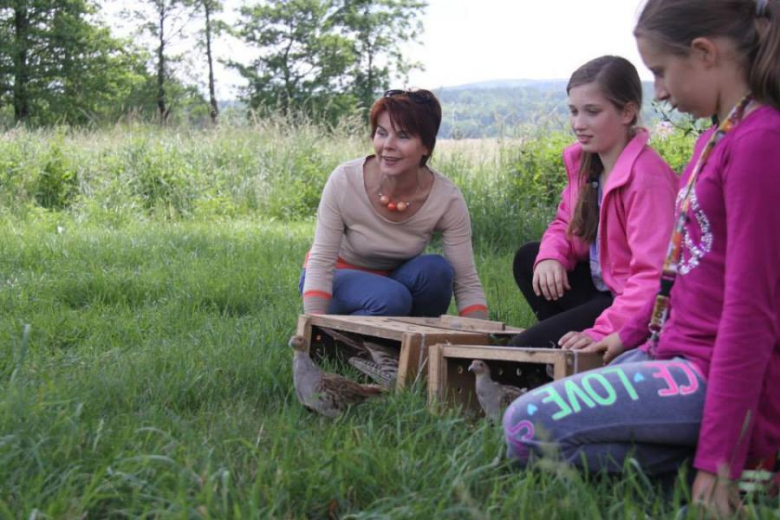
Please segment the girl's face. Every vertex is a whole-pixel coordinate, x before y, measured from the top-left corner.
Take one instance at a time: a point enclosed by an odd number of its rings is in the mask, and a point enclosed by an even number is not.
[[[570,88],[568,99],[571,126],[584,151],[604,155],[610,155],[625,145],[636,113],[634,108],[628,106],[621,110],[605,97],[596,83],[590,83]]]
[[[373,145],[381,174],[389,176],[398,175],[411,172],[417,173],[422,157],[429,154],[428,149],[423,145],[419,136],[414,136],[402,130],[394,128],[387,111],[382,111],[377,120],[377,127],[373,139]]]
[[[683,56],[664,51],[656,44],[644,37],[637,37],[637,43],[639,52],[643,61],[654,76],[655,99],[662,101],[666,101],[679,111],[689,113],[698,118],[708,117],[715,113],[717,100],[712,98],[711,92],[713,83],[706,75],[706,69],[701,59],[697,59],[695,53]]]

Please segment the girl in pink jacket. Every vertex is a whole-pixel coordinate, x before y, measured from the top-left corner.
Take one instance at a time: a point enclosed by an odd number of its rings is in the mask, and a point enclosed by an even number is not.
[[[563,156],[568,178],[556,216],[539,242],[526,244],[516,253],[513,270],[516,282],[540,322],[512,340],[515,346],[582,348],[619,329],[654,292],[672,226],[677,177],[660,156],[648,146],[648,132],[636,127],[642,100],[641,82],[634,66],[623,57],[603,56],[587,63],[573,73],[567,87],[572,127],[578,142],[565,150]]]

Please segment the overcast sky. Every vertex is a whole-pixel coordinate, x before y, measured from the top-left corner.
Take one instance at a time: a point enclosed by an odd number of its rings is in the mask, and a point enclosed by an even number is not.
[[[575,69],[586,61],[604,54],[622,55],[634,63],[644,80],[651,76],[643,67],[637,51],[632,33],[640,4],[638,0],[430,0],[424,20],[425,31],[422,45],[414,50],[413,57],[425,64],[426,71],[414,73],[410,80],[416,86],[433,88],[494,79],[567,79]]]
[[[429,0],[429,5],[423,17],[424,31],[420,44],[407,47],[409,57],[424,64],[426,70],[412,72],[408,86],[435,88],[496,79],[566,79],[581,64],[602,54],[617,54],[625,57],[636,65],[642,78],[649,79],[651,75],[643,66],[637,52],[632,33],[641,0]],[[252,54],[239,43],[223,39],[216,47],[217,57],[250,61]],[[236,85],[241,84],[241,78],[233,71],[218,71],[218,94],[221,99],[236,97]],[[139,0],[104,0],[111,24],[121,34],[128,26],[110,15],[124,7],[131,8]],[[225,20],[234,20],[238,6],[254,0],[224,0],[226,9]],[[183,43],[180,49],[192,44]]]

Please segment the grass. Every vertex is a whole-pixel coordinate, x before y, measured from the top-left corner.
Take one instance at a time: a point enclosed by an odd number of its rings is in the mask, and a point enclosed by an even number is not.
[[[4,206],[0,230],[0,518],[599,518],[671,517],[686,497],[684,484],[666,492],[631,466],[622,478],[588,477],[550,461],[524,472],[504,460],[501,429],[486,422],[469,422],[454,412],[436,417],[427,411],[424,388],[418,387],[360,407],[333,422],[307,413],[294,398],[287,341],[301,309],[296,286],[301,262],[313,234],[313,220],[263,214],[267,205],[241,206],[240,189],[220,201],[239,209],[225,215],[217,211],[165,210],[178,198],[166,195],[152,204],[129,188],[142,173],[128,174],[130,165],[155,163],[164,170],[159,150],[168,147],[189,165],[204,161],[205,170],[217,172],[217,149],[247,149],[243,159],[225,151],[221,160],[254,161],[268,137],[227,133],[204,145],[199,136],[180,137],[133,131],[126,134],[77,135],[27,134],[4,137],[6,166],[16,160],[17,170],[1,169]],[[533,321],[511,278],[512,244],[539,232],[552,209],[542,190],[510,207],[509,196],[501,194],[518,161],[545,156],[516,147],[467,157],[454,148],[438,157],[440,168],[459,182],[471,204],[480,234],[475,254],[494,318],[522,326]],[[59,146],[62,164],[76,165],[76,189],[64,196],[62,208],[43,208],[33,194],[41,170],[30,166]],[[313,164],[282,146],[298,146],[335,160],[357,148],[314,137],[282,140],[278,165]],[[199,173],[171,193],[191,193],[190,209],[207,200],[215,185]],[[754,518],[776,518],[777,502],[761,496],[748,511]],[[226,166],[214,180],[237,187],[250,169]],[[127,150],[139,139],[151,145],[138,148],[137,162],[127,160]],[[287,176],[280,174],[274,194],[284,195]]]

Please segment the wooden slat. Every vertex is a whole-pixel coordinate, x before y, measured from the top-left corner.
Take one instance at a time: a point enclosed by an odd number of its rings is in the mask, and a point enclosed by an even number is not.
[[[362,334],[400,341],[405,333],[413,332],[422,334],[433,333],[441,333],[443,329],[398,320],[398,318],[328,315],[314,315],[310,317],[313,325],[320,326]],[[448,330],[449,334],[457,335],[464,334],[473,334],[469,331]]]
[[[312,336],[312,332],[311,321],[310,317],[306,315],[300,315],[297,324],[296,335],[302,336],[304,339],[304,344],[310,348]]]
[[[441,364],[442,360],[441,351],[442,346],[439,344],[429,347],[428,355],[429,362],[428,379],[429,383],[428,388],[428,401],[429,405],[435,407],[442,400],[439,394],[440,389],[445,388],[444,382],[442,380],[442,371]]]
[[[466,358],[490,360],[500,360],[522,362],[545,363],[552,364],[562,357],[575,355],[574,351],[564,351],[555,349],[506,347],[477,345],[458,344],[456,345],[445,345],[443,352],[445,357]],[[592,354],[576,353],[581,356],[598,356],[598,354]]]
[[[444,325],[457,330],[464,330],[492,332],[500,332],[504,331],[506,327],[503,322],[485,320],[449,315],[442,315],[440,318],[440,322]]]
[[[524,328],[508,326],[501,322],[458,317],[456,316],[443,315],[439,318],[392,317],[392,320],[400,322],[425,326],[453,332],[465,331],[504,336],[508,335],[510,336],[525,332]]]
[[[439,318],[419,317],[392,317],[391,319],[398,322],[422,326],[437,328],[442,328]]]
[[[396,388],[401,389],[405,387],[407,380],[411,380],[416,374],[416,369],[412,366],[413,360],[416,360],[420,347],[420,339],[419,335],[405,334],[402,339],[401,344],[399,362],[399,366],[397,375]]]
[[[385,331],[429,333],[445,330],[451,334],[455,334],[479,332],[485,334],[518,334],[526,329],[507,326],[501,322],[451,316],[443,316],[439,318],[397,317],[346,316],[334,315],[301,315],[308,317],[313,325],[346,330],[369,335],[378,330]]]

